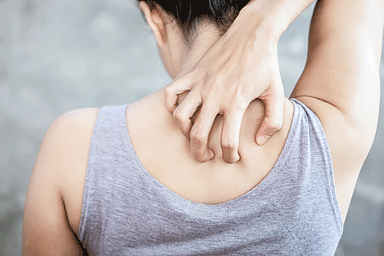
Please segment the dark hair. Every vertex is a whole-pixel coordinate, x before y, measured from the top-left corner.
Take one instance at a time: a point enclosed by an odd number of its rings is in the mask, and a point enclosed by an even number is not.
[[[239,12],[244,6],[248,4],[250,0],[138,0],[138,2],[142,1],[146,2],[151,10],[160,8],[174,18],[181,29],[185,41],[189,44],[195,32],[198,24],[204,22],[212,22],[218,29],[222,36],[226,32],[237,16]]]

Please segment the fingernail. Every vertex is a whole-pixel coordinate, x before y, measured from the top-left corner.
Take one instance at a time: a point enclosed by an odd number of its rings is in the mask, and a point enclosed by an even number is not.
[[[258,137],[257,142],[260,146],[264,145],[268,140],[270,137],[271,136],[265,135],[264,136]]]
[[[208,160],[210,160],[214,158],[214,154],[212,150],[208,149]]]

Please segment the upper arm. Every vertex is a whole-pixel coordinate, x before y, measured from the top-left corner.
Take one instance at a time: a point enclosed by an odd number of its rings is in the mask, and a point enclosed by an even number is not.
[[[382,0],[320,0],[317,4],[313,16],[310,31],[307,63],[304,71],[293,92],[291,97],[309,97],[323,101],[333,106],[340,111],[351,125],[360,125],[362,120],[369,121],[369,125],[377,122],[378,115],[380,85],[379,68],[381,53],[383,25],[383,19]]]
[[[85,109],[83,110],[70,111],[58,117],[51,125],[46,133],[39,151],[30,179],[27,192],[24,210],[23,221],[23,232],[22,236],[23,255],[82,255],[82,249],[75,234],[72,229],[69,220],[72,216],[68,216],[68,207],[63,200],[66,181],[71,177],[72,168],[79,161],[84,163],[87,159],[76,159],[72,156],[78,149],[87,147],[89,138],[78,139],[82,135],[91,131],[98,112],[98,109]],[[72,181],[75,183],[80,181]]]
[[[333,160],[335,180],[342,211],[348,208],[349,200],[344,200],[352,195],[353,189],[361,167],[372,145],[377,126],[380,96],[380,78],[379,69],[382,43],[383,21],[383,13],[382,0],[319,0],[314,11],[310,31],[307,64],[291,96],[300,100],[310,108],[319,116],[326,134]]]

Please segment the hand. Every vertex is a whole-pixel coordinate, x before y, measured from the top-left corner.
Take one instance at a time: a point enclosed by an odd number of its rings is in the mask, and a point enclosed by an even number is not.
[[[166,87],[165,92],[167,108],[175,117],[182,132],[190,138],[193,155],[197,161],[202,162],[209,160],[213,157],[213,152],[207,148],[208,136],[215,118],[219,114],[224,115],[221,137],[221,144],[223,159],[230,164],[239,160],[238,150],[240,129],[244,113],[251,101],[258,97],[265,105],[265,117],[256,134],[256,140],[259,145],[265,144],[271,136],[281,128],[283,120],[283,103],[284,93],[279,71],[277,52],[277,40],[267,40],[262,35],[257,33],[245,40],[243,36],[244,32],[239,29],[236,36],[226,34],[215,43],[189,72]],[[190,91],[183,101],[177,106],[177,95]],[[201,107],[192,127],[191,118],[199,107]]]
[[[279,70],[277,54],[277,42],[281,35],[299,14],[315,0],[281,0],[277,1],[261,0],[255,1],[251,0],[248,5],[243,8],[229,29],[205,54],[191,70],[184,72],[165,88],[165,93],[167,108],[175,117],[181,130],[191,141],[191,150],[196,160],[202,162],[209,160],[214,157],[213,152],[207,148],[208,136],[214,120],[218,114],[224,115],[221,137],[221,143],[223,159],[230,164],[239,160],[238,149],[240,128],[243,115],[248,105],[253,99],[258,98],[264,102],[265,108],[265,117],[256,134],[256,140],[259,145],[265,144],[272,135],[282,128],[283,116],[283,104],[284,93]],[[190,91],[186,98],[178,105],[178,95]],[[199,109],[196,120],[194,114]],[[192,115],[194,120],[193,127],[191,119]]]
[[[217,114],[224,115],[220,142],[224,161],[233,163],[239,160],[238,150],[240,129],[244,113],[251,101],[258,98],[265,104],[265,117],[256,134],[256,140],[259,145],[265,144],[272,135],[282,128],[283,116],[283,105],[284,93],[279,70],[277,54],[277,42],[283,30],[274,23],[276,19],[266,11],[259,6],[261,2],[256,1],[249,9],[243,8],[234,22],[225,34],[207,51],[196,65],[190,70],[182,70],[172,83],[165,88],[165,99],[168,110],[173,114],[181,130],[190,140],[192,153],[197,161],[202,162],[209,160],[214,157],[213,152],[207,148],[208,136]],[[178,104],[178,95],[189,91],[188,95]],[[255,12],[264,14],[255,17]],[[271,6],[265,4],[261,7]],[[192,126],[191,116],[194,120]]]

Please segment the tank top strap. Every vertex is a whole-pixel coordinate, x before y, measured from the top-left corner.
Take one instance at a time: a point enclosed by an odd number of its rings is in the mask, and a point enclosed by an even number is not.
[[[126,110],[127,105],[107,106],[100,110],[92,135],[87,168],[79,230],[79,239],[91,255],[186,255],[333,255],[342,234],[342,219],[336,196],[333,174],[332,160],[325,133],[317,115],[297,99],[290,99],[295,107],[293,120],[287,139],[280,156],[270,173],[260,184],[244,195],[232,200],[216,205],[205,205],[189,201],[172,192],[151,176],[141,164],[133,148],[127,129]]]
[[[86,177],[84,187],[82,209],[78,233],[80,241],[82,242],[91,238],[90,236],[94,237],[94,233],[90,232],[89,228],[93,226],[93,222],[99,218],[103,218],[107,204],[102,204],[103,198],[110,198],[110,192],[114,186],[116,177],[121,177],[121,172],[125,170],[122,166],[126,165],[124,154],[127,155],[127,147],[126,134],[128,133],[126,126],[125,110],[128,104],[123,105],[105,106],[100,109],[92,134],[88,158]]]

